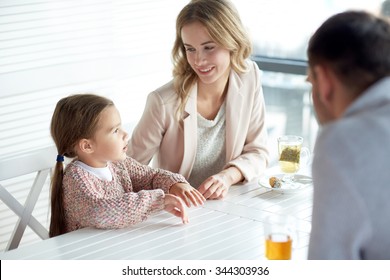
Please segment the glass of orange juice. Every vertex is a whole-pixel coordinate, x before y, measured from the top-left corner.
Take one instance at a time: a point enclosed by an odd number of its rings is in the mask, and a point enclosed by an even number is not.
[[[292,255],[293,243],[297,241],[297,220],[294,216],[288,215],[284,216],[274,215],[270,215],[265,218],[264,223],[265,245],[265,255],[267,259],[272,260],[290,260]]]

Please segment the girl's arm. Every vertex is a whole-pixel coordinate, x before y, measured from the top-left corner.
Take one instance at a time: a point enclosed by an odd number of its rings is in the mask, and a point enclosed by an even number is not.
[[[147,165],[144,165],[129,157],[125,161],[126,168],[128,172],[131,179],[134,191],[147,190],[158,189],[162,189],[165,193],[169,193],[170,187],[177,183],[187,183],[186,179],[181,174],[175,173],[165,170],[151,167]]]
[[[127,170],[129,171],[131,180],[133,185],[133,190],[136,191],[150,189],[162,189],[166,193],[173,194],[181,198],[188,207],[192,205],[197,206],[202,205],[205,199],[201,193],[190,185],[189,184],[182,175],[161,169],[154,169],[149,166],[140,164],[132,158],[128,157],[125,162]]]
[[[99,186],[95,181],[87,181],[76,176],[68,176],[64,183],[64,200],[67,213],[67,221],[70,225],[75,224],[79,227],[116,228],[120,228],[139,223],[147,219],[147,217],[165,208],[164,199],[164,192],[160,190],[141,191],[137,193],[133,192],[124,192],[122,186],[115,186],[107,189],[103,186]]]

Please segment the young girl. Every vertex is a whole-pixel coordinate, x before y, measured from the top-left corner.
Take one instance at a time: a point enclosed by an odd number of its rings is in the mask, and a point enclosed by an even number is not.
[[[141,222],[154,213],[163,209],[182,219],[183,223],[188,223],[188,218],[181,196],[189,207],[191,203],[196,206],[203,203],[204,199],[202,195],[188,184],[182,175],[177,174],[143,165],[131,158],[126,156],[128,135],[121,127],[121,119],[118,111],[112,101],[100,96],[89,94],[81,94],[67,97],[60,100],[57,104],[51,122],[51,134],[58,150],[57,162],[51,184],[51,221],[49,233],[51,237],[85,227],[110,228],[120,228]],[[64,157],[75,158],[63,169]],[[179,195],[167,194],[171,192]]]

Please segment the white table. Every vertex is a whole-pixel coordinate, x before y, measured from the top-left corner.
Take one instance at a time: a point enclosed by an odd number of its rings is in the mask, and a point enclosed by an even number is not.
[[[114,230],[103,230],[87,228],[76,231],[0,254],[0,259],[110,259],[167,260],[171,259],[182,260],[194,259],[198,260],[207,259],[211,260],[232,259],[248,260],[253,259],[265,259],[264,250],[263,219],[267,214],[293,215],[299,218],[299,245],[294,249],[292,259],[306,259],[308,246],[312,208],[312,186],[294,193],[280,193],[258,185],[257,180],[249,184],[232,186],[227,197],[222,201],[207,201],[204,206],[189,208],[189,224],[183,225],[180,220],[164,211],[135,226],[124,229]]]

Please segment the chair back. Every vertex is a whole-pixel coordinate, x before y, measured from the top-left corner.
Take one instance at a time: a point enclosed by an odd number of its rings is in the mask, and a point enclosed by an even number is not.
[[[47,178],[51,174],[51,170],[54,166],[56,162],[56,150],[55,146],[51,146],[37,150],[36,150],[23,154],[0,160],[0,200],[19,217],[5,250],[7,251],[18,247],[25,231],[26,227],[29,226],[41,239],[45,239],[49,238],[48,230],[32,215],[35,206]],[[1,183],[2,181],[32,173],[36,173],[36,175],[24,205],[22,205]]]

